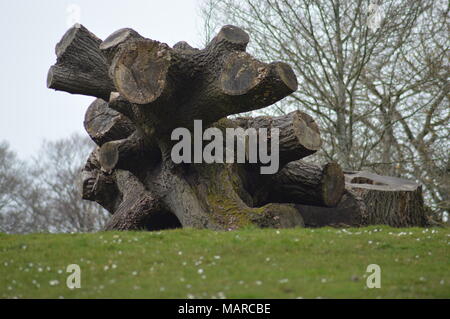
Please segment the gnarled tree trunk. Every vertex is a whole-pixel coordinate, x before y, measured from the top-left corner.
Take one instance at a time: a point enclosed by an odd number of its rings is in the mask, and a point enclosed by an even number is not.
[[[262,63],[244,51],[250,38],[244,31],[234,26],[224,26],[214,39],[203,49],[192,48],[185,42],[179,42],[172,48],[166,44],[143,37],[132,29],[119,29],[103,42],[78,23],[66,33],[56,48],[57,62],[49,71],[48,86],[53,89],[98,97],[87,110],[84,127],[98,146],[90,156],[83,171],[83,198],[96,201],[113,215],[106,229],[111,230],[161,229],[181,226],[222,230],[233,229],[252,224],[262,227],[289,227],[304,226],[304,221],[296,204],[316,205],[320,207],[332,207],[338,205],[344,192],[344,175],[339,165],[335,163],[319,166],[303,163],[301,159],[315,153],[321,146],[320,131],[314,120],[307,114],[297,111],[283,116],[227,119],[226,116],[267,107],[297,90],[297,79],[290,66],[282,62]],[[279,170],[274,174],[261,174],[262,163],[253,161],[228,163],[224,161],[209,164],[200,162],[175,164],[170,155],[174,144],[171,135],[175,128],[183,127],[194,132],[194,120],[202,120],[203,128],[216,128],[224,133],[229,128],[254,129],[258,138],[271,145],[279,146]],[[274,128],[279,129],[279,145],[271,134]],[[245,146],[245,155],[249,155],[250,141]],[[264,135],[262,129],[268,129],[269,133]],[[198,144],[191,147],[198,151]]]

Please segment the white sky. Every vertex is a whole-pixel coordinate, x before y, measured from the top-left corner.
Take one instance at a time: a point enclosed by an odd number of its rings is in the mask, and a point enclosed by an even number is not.
[[[44,139],[51,140],[67,137],[74,132],[85,134],[83,123],[85,110],[94,98],[70,94],[47,89],[46,84],[47,71],[56,60],[53,48],[68,28],[68,23],[72,23],[70,9],[74,3],[81,9],[80,22],[102,40],[116,30],[125,27],[131,27],[146,37],[172,45],[181,40],[197,46],[201,44],[201,23],[199,11],[200,0],[129,0],[125,1],[109,0],[8,0],[1,0],[0,5],[0,29],[2,33],[0,48],[0,141],[7,140],[12,148],[23,160],[35,154]]]

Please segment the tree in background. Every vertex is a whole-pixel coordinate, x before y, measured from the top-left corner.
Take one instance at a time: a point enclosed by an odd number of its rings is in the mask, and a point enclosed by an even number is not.
[[[270,114],[285,113],[297,108],[315,114],[319,122],[324,141],[322,152],[317,154],[325,160],[335,160],[347,170],[371,170],[383,174],[413,178],[423,183],[427,201],[439,216],[449,211],[450,177],[449,151],[450,147],[448,123],[450,119],[449,96],[449,2],[439,0],[410,1],[404,0],[369,1],[365,0],[348,1],[330,0],[243,0],[206,0],[203,5],[204,30],[206,42],[222,24],[234,24],[247,30],[253,36],[251,45],[254,55],[266,60],[279,60],[289,63],[294,69],[298,78],[299,88],[287,103],[275,105],[267,110]],[[383,9],[379,25],[368,24],[376,8]]]
[[[37,157],[27,163],[21,162],[14,153],[10,151],[8,145],[4,143],[0,145],[0,231],[12,233],[47,232],[88,232],[101,229],[108,218],[108,213],[96,203],[81,200],[80,171],[93,146],[90,139],[75,134],[68,138],[53,142],[45,142],[39,152]]]
[[[23,182],[24,182],[22,173],[23,171],[23,164],[18,159],[15,153],[9,150],[9,146],[5,141],[0,144],[0,231],[7,232],[11,232],[15,229],[21,229],[25,226],[20,224],[20,218],[19,214],[20,206],[18,202],[19,194],[20,190],[24,187]],[[23,224],[27,223],[24,219]]]

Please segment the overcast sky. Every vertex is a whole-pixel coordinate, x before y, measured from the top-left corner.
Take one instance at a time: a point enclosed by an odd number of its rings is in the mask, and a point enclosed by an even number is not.
[[[144,36],[172,45],[182,39],[197,46],[201,43],[199,9],[200,0],[75,0],[71,1],[59,0],[1,0],[0,5],[0,29],[2,33],[0,56],[1,75],[0,80],[0,141],[4,140],[8,141],[12,149],[25,159],[35,154],[44,139],[51,140],[66,137],[75,132],[86,134],[83,127],[84,112],[94,98],[54,91],[46,88],[46,78],[48,69],[55,61],[54,46],[77,17],[77,12],[80,8],[79,21],[102,40],[116,30],[125,27],[131,27]]]

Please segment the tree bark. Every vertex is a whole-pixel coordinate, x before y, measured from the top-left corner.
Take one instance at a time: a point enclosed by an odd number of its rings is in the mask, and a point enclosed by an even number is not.
[[[275,117],[267,116],[239,118],[234,120],[237,126],[243,127],[244,129],[253,128],[257,130],[266,128],[268,132],[268,143],[271,144],[270,130],[273,128],[279,128],[279,146],[280,168],[292,161],[298,160],[313,154],[319,150],[322,142],[319,129],[315,121],[308,115],[299,111],[295,111],[285,115]]]
[[[102,52],[107,60],[108,64],[111,64],[115,56],[122,46],[123,45],[135,39],[142,39],[144,38],[134,30],[129,28],[124,28],[116,31],[109,36],[101,43],[99,47]]]
[[[99,154],[98,153],[99,149],[97,147],[90,155],[81,173],[82,179],[81,177],[82,199],[95,201],[107,210],[112,214],[114,213],[118,206],[120,201],[120,198],[115,179],[110,175],[105,174],[105,172],[101,170],[100,164],[98,158]]]
[[[163,205],[161,201],[150,192],[144,188],[142,184],[133,174],[128,171],[122,170],[116,170],[114,175],[118,189],[121,195],[122,201],[105,227],[105,230],[143,230],[150,226],[148,225],[152,218],[152,214],[159,214],[163,209]]]
[[[136,130],[136,126],[124,115],[110,108],[108,103],[101,99],[96,99],[88,108],[85,115],[84,125],[85,129],[91,138],[97,145],[102,146],[104,143],[112,141],[126,138],[132,134]]]
[[[98,47],[102,41],[80,24],[75,24],[72,28],[68,30],[61,40],[56,46],[57,63],[49,69],[47,80],[47,87],[57,90],[68,92],[74,94],[81,94],[97,97],[108,101],[110,94],[114,89],[114,85],[108,75],[108,66],[105,58]]]
[[[327,207],[334,207],[339,203],[344,191],[344,175],[339,165],[335,163],[328,163],[322,167],[301,161],[296,161],[287,164],[282,170],[270,177],[270,189],[267,200],[270,202],[285,202],[301,204],[306,204]]]
[[[345,176],[346,180],[346,189],[344,195],[336,208],[328,208],[299,205],[297,207],[304,218],[306,225],[315,227],[331,225],[344,226],[362,226],[384,224],[397,227],[428,226],[429,222],[423,202],[422,189],[421,185],[411,181],[394,177],[382,176],[366,172],[346,172]]]
[[[125,169],[136,173],[143,168],[156,162],[160,161],[160,152],[156,145],[151,144],[152,140],[145,138],[139,130],[138,130],[125,139],[111,141],[104,144],[99,148],[98,154],[99,163],[102,170],[110,174],[115,169]]]

